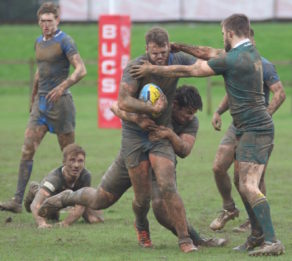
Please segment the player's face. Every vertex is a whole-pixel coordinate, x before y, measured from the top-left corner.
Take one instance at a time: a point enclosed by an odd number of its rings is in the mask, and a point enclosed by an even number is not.
[[[150,62],[155,65],[165,65],[168,63],[168,59],[170,50],[170,47],[168,43],[161,47],[156,44],[157,43],[151,42],[146,46],[146,53]]]
[[[59,22],[59,18],[56,18],[53,13],[46,13],[39,16],[39,23],[41,30],[42,28],[42,33],[45,39],[47,40],[51,38],[52,38],[58,27]]]
[[[229,37],[228,30],[227,32],[223,26],[222,31],[222,32],[224,43],[224,47],[226,52],[230,51],[232,49],[231,42],[230,38]]]
[[[172,116],[175,121],[179,124],[184,125],[188,123],[194,119],[195,114],[197,111],[198,110],[191,107],[179,107],[175,102],[173,106]]]
[[[68,155],[64,163],[64,167],[66,171],[66,174],[71,178],[75,178],[77,179],[80,175],[85,166],[85,158],[83,154],[76,154],[72,153]]]

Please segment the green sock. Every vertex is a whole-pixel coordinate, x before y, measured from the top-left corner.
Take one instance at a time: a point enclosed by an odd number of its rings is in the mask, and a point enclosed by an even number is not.
[[[257,237],[262,235],[263,233],[261,226],[259,223],[251,206],[246,200],[243,200],[244,205],[248,215],[250,221],[251,227],[251,234]]]
[[[200,241],[202,241],[202,239],[196,230],[189,224],[188,225],[188,230],[190,237],[195,245],[200,245]]]
[[[268,203],[266,199],[264,198],[265,199],[261,199],[260,202],[253,207],[253,210],[257,218],[257,219],[261,226],[264,234],[264,240],[266,241],[275,242],[276,240],[276,238],[272,222],[270,212],[270,208]]]

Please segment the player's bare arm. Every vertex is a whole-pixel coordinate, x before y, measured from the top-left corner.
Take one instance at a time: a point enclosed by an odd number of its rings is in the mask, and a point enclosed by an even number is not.
[[[171,50],[175,52],[181,51],[187,53],[200,59],[207,60],[214,58],[220,55],[225,53],[226,52],[222,49],[218,49],[206,46],[200,46],[190,45],[178,43],[171,43]]]
[[[273,96],[267,110],[270,115],[273,115],[281,105],[284,101],[286,99],[286,95],[282,84],[280,80],[269,87],[270,91],[273,92]]]
[[[41,188],[37,193],[31,205],[31,210],[36,223],[39,229],[40,228],[48,228],[53,227],[49,224],[47,224],[46,219],[40,216],[39,216],[38,212],[40,207],[45,200],[46,199],[50,197],[50,193],[45,190],[46,189]]]
[[[220,103],[216,111],[214,112],[212,120],[212,124],[215,130],[219,131],[221,130],[222,122],[221,117],[220,115],[227,111],[229,109],[228,98],[227,94],[226,93],[223,99]]]
[[[79,54],[79,53],[73,55],[68,57],[70,63],[74,68],[74,70],[70,76],[64,81],[59,85],[49,92],[46,98],[49,102],[50,101],[54,102],[58,100],[64,92],[67,89],[78,82],[79,81],[87,74],[86,68],[82,59]]]
[[[134,84],[129,84],[125,82],[121,82],[119,91],[118,102],[118,107],[122,110],[126,111],[127,112],[144,113],[149,114],[158,114],[162,112],[166,107],[167,106],[167,102],[166,98],[164,94],[161,94],[159,98],[155,104],[153,105],[150,103],[146,103],[143,101],[136,98],[135,99],[137,92],[137,86]]]
[[[85,207],[80,205],[75,205],[74,207],[70,209],[68,215],[63,221],[59,223],[61,227],[66,227],[72,224],[80,218],[83,214],[85,210]]]
[[[189,134],[182,134],[178,135],[170,128],[163,126],[158,126],[154,131],[150,132],[149,137],[150,141],[157,141],[161,139],[169,139],[172,144],[173,147],[175,152],[179,157],[184,158],[188,156],[190,154],[195,142],[195,137]]]
[[[114,102],[111,106],[111,111],[118,117],[123,120],[124,120],[136,123],[139,127],[145,130],[150,130],[157,126],[153,120],[151,119],[145,114],[132,113],[121,110],[118,106],[117,102]]]
[[[141,78],[149,74],[159,75],[165,77],[175,78],[180,77],[201,77],[215,75],[215,72],[211,69],[206,61],[199,59],[192,65],[180,65],[160,66],[154,65],[148,62],[146,62],[140,65],[134,65],[131,70],[130,72],[132,77],[136,78],[137,79]]]
[[[30,106],[29,110],[31,113],[32,106],[38,91],[39,77],[39,72],[37,69],[34,76],[33,85],[31,96]]]

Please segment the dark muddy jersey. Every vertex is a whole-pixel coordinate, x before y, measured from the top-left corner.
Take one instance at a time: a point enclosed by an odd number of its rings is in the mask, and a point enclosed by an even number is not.
[[[265,103],[267,107],[269,104],[269,98],[270,90],[270,86],[280,81],[279,77],[273,64],[265,58],[261,57],[263,70],[263,81],[264,85]]]
[[[45,41],[44,42],[43,35],[36,39],[35,46],[35,52],[39,75],[39,79],[38,94],[46,94],[62,82],[68,77],[69,73],[70,63],[68,57],[72,56],[78,52],[74,42],[72,38],[63,32],[59,30],[57,31],[52,39]],[[68,90],[64,91],[68,93]]]
[[[178,136],[182,134],[189,134],[195,137],[196,137],[197,132],[199,127],[199,121],[197,117],[195,116],[193,120],[184,125],[182,125],[178,123],[174,120],[172,120],[173,130]]]
[[[90,172],[86,169],[84,168],[80,175],[80,176],[73,186],[74,187],[69,187],[66,183],[66,182],[62,174],[62,170],[63,166],[60,167],[50,172],[47,177],[44,178],[41,183],[41,187],[47,191],[52,195],[54,195],[59,193],[67,189],[71,189],[71,190],[75,191],[81,188],[90,186],[91,182],[91,176]]]
[[[207,62],[216,74],[220,74],[224,77],[226,90],[228,97],[229,106],[234,125],[239,132],[252,131],[269,131],[273,130],[273,125],[272,120],[266,109],[263,88],[263,78],[261,57],[254,46],[248,41],[231,50],[225,54],[217,58],[212,59]]]
[[[138,99],[139,94],[144,85],[149,83],[153,83],[158,86],[159,86],[167,98],[168,105],[165,111],[159,117],[154,119],[158,125],[171,126],[171,117],[172,103],[174,98],[175,92],[179,78],[170,78],[159,76],[150,75],[137,80],[131,77],[129,72],[132,65],[140,64],[142,60],[147,60],[146,56],[143,55],[130,62],[124,70],[123,75],[121,81],[133,85],[137,86],[137,90],[136,97],[134,97]],[[194,57],[180,52],[178,53],[170,53],[168,63],[168,65],[190,65],[196,62],[196,58]],[[123,127],[133,129],[141,129],[135,124],[127,121],[123,121]]]

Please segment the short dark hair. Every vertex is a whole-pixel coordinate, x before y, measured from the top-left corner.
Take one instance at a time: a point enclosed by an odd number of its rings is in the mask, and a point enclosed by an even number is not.
[[[55,18],[59,17],[59,6],[55,4],[52,2],[44,2],[40,7],[37,12],[37,15],[39,19],[40,15],[48,13],[53,13],[55,17]]]
[[[156,44],[160,47],[162,47],[169,43],[169,41],[168,32],[164,29],[160,27],[154,27],[148,31],[145,36],[146,45],[148,45],[150,42],[154,42]]]
[[[76,156],[80,154],[81,154],[85,157],[86,157],[86,153],[84,149],[80,146],[76,144],[70,144],[66,146],[63,150],[63,161],[66,161],[67,157],[71,154],[75,154],[73,155]]]
[[[189,85],[183,85],[176,89],[176,91],[174,99],[179,107],[190,107],[202,111],[203,105],[201,97],[196,87]]]
[[[250,23],[249,19],[246,15],[242,14],[233,14],[222,21],[221,25],[225,28],[226,31],[230,30],[234,32],[237,36],[241,37],[244,36],[248,38],[250,34]]]

